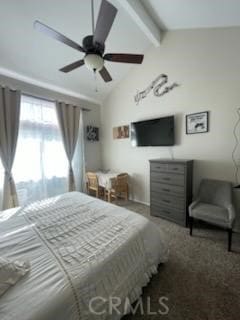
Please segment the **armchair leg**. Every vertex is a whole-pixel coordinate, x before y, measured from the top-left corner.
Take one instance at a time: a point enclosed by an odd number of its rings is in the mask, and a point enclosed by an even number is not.
[[[232,237],[232,229],[228,229],[228,251],[230,252],[231,251]]]
[[[192,236],[193,224],[193,218],[191,217],[189,217],[189,222],[190,232],[190,236]]]

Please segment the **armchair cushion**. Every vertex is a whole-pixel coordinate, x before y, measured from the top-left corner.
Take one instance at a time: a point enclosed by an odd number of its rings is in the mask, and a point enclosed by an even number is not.
[[[232,224],[232,221],[229,216],[229,212],[226,208],[211,204],[200,202],[196,203],[193,207],[192,209],[190,205],[189,215],[194,218],[205,221],[212,224],[226,228],[231,228]]]
[[[198,197],[200,200],[202,202],[210,204],[227,208],[231,203],[232,205],[232,187],[231,183],[227,181],[208,179],[202,179],[199,190]]]

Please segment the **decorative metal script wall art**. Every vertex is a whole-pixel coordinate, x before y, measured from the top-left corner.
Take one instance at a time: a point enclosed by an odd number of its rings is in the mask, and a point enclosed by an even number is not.
[[[168,80],[168,76],[165,74],[161,74],[154,80],[152,82],[144,91],[138,91],[134,98],[136,104],[138,105],[140,101],[146,97],[150,92],[152,90],[153,90],[153,94],[158,97],[162,96],[170,91],[176,87],[180,86],[179,84],[175,82],[172,84],[168,86],[164,86],[167,84]]]

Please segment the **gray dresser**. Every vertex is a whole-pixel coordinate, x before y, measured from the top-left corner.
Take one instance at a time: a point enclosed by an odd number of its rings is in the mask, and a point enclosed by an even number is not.
[[[188,207],[192,200],[192,187],[193,165],[193,160],[185,160],[155,159],[150,161],[150,199],[151,215],[165,218],[184,226],[187,226],[188,222]]]

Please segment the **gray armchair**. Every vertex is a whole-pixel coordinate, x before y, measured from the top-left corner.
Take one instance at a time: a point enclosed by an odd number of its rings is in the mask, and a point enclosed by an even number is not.
[[[211,224],[216,225],[228,230],[228,251],[231,251],[232,233],[232,228],[235,217],[235,212],[234,207],[232,201],[232,186],[230,182],[218,180],[203,179],[200,184],[199,191],[196,199],[189,207],[189,213],[190,235],[192,235],[193,225],[194,219],[201,220]]]

